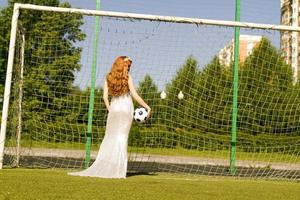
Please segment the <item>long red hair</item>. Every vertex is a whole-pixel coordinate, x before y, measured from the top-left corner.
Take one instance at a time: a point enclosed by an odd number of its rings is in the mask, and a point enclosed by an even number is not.
[[[132,61],[126,56],[121,56],[117,57],[113,64],[110,72],[108,73],[106,77],[108,85],[108,91],[110,95],[115,96],[120,96],[129,92],[128,79],[129,77],[128,72],[129,72]]]

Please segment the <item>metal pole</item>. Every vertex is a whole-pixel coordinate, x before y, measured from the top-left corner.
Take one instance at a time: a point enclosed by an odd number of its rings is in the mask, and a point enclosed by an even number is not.
[[[94,31],[93,48],[93,58],[92,67],[91,82],[90,93],[89,104],[88,123],[87,139],[85,147],[86,153],[85,158],[85,162],[84,164],[87,169],[89,166],[91,150],[92,130],[93,115],[94,105],[94,99],[95,85],[96,73],[97,57],[98,43],[99,35],[100,17],[98,16],[96,16],[95,27]],[[97,0],[96,9],[99,10],[100,10],[100,0]]]
[[[234,56],[233,77],[233,96],[232,117],[232,121],[231,140],[230,161],[230,172],[233,176],[234,175],[236,171],[236,147],[237,127],[237,120],[238,106],[237,108],[238,102],[238,78],[239,58],[239,45],[240,31],[240,27],[235,27],[234,38]],[[235,21],[240,21],[240,0],[236,0]]]
[[[0,138],[0,168],[1,170],[3,166],[4,148],[6,134],[6,130],[8,113],[9,101],[11,89],[11,83],[12,77],[13,65],[15,49],[16,35],[17,29],[17,25],[19,14],[19,4],[15,4],[12,18],[11,27],[11,33],[10,38],[9,51],[7,67],[4,96],[3,108],[1,125]]]
[[[276,30],[283,31],[295,31],[300,32],[300,27],[282,25],[268,24],[253,23],[245,22],[230,21],[218,20],[212,20],[195,18],[191,18],[171,16],[149,15],[145,14],[129,13],[122,12],[102,11],[82,9],[70,8],[57,7],[45,6],[41,6],[29,4],[17,4],[22,9],[26,9],[55,12],[70,13],[83,15],[96,16],[100,16],[113,17],[129,19],[157,21],[163,22],[180,23],[184,23],[198,25],[196,24],[203,25],[223,26],[228,27],[241,27],[249,30],[250,29]]]
[[[22,35],[21,53],[20,57],[21,63],[20,75],[19,92],[19,100],[18,105],[19,103],[18,123],[17,132],[17,145],[16,162],[16,167],[19,167],[20,153],[20,149],[21,145],[20,143],[21,139],[22,127],[22,108],[23,90],[23,83],[24,65],[24,60],[25,42],[25,35],[22,30],[21,36]]]

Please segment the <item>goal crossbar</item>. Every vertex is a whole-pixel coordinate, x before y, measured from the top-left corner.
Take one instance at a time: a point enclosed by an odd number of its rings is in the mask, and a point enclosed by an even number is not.
[[[268,29],[272,30],[291,31],[295,31],[300,32],[300,27],[295,27],[282,25],[266,24],[256,23],[242,22],[232,21],[214,20],[195,18],[191,18],[171,16],[151,15],[147,14],[127,13],[123,12],[103,11],[83,9],[71,8],[53,7],[47,6],[43,6],[28,4],[22,4],[16,3],[15,6],[16,9],[26,9],[44,11],[51,11],[67,13],[80,14],[94,16],[119,17],[117,18],[127,18],[139,20],[149,20],[166,22],[179,23],[193,24],[200,25],[212,25],[225,26],[245,28],[258,29]]]

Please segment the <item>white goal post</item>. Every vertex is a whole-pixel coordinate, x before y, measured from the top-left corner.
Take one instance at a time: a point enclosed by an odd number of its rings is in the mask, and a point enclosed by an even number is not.
[[[18,21],[20,10],[30,10],[45,11],[76,14],[92,16],[100,16],[121,18],[139,20],[144,20],[162,22],[179,23],[199,25],[212,25],[224,27],[236,27],[248,29],[258,29],[274,31],[279,31],[300,32],[300,27],[294,27],[281,25],[265,24],[254,23],[240,22],[231,21],[213,20],[170,16],[148,15],[144,14],[128,13],[120,12],[102,11],[81,9],[69,8],[56,7],[42,6],[27,4],[23,4],[15,3],[14,8],[11,25],[11,31],[9,49],[5,86],[5,90],[3,100],[3,109],[1,121],[0,144],[0,169],[4,168],[3,167],[4,155],[4,150],[6,135],[6,131],[8,118],[9,104],[11,91],[12,77],[14,65],[16,41],[18,25]]]

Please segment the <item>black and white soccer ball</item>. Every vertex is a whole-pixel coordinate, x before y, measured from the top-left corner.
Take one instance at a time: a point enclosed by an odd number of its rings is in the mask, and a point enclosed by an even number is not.
[[[137,108],[136,110],[135,108],[134,115],[134,120],[140,123],[144,123],[147,119],[148,113],[146,109],[144,108]]]

